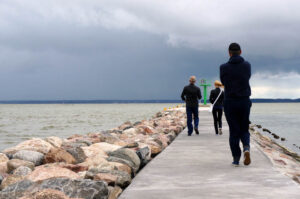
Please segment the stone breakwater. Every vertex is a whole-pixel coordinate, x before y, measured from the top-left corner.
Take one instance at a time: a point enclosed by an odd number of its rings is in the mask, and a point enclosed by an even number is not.
[[[275,138],[273,139],[275,139],[279,140],[279,136],[273,133],[269,130],[264,128],[263,129],[261,125],[256,125],[254,124],[250,126],[250,131],[252,139],[253,138],[260,148],[264,153],[269,158],[276,169],[280,172],[290,177],[295,181],[300,184],[300,156],[296,153],[293,152],[287,148],[281,145],[274,140],[262,134],[262,132],[267,132]],[[285,141],[285,138],[281,138],[281,141]]]
[[[18,198],[25,199],[68,199],[73,198],[96,199],[113,199],[118,197],[122,192],[131,182],[132,178],[153,158],[167,147],[186,126],[185,112],[178,110],[168,110],[170,111],[159,112],[151,119],[133,123],[127,122],[116,128],[107,131],[85,134],[87,135],[74,135],[66,139],[62,139],[58,137],[48,137],[44,139],[38,138],[33,138],[20,143],[17,146],[3,150],[0,154],[0,199],[14,199]]]

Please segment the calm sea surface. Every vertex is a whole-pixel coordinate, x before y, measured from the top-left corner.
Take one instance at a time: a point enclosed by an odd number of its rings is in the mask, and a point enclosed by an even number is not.
[[[159,111],[163,110],[164,107],[173,107],[177,104],[33,104],[14,104],[12,105],[0,104],[0,151],[5,148],[15,145],[21,141],[33,137],[43,137],[52,136],[67,137],[73,134],[81,134],[105,130],[116,127],[126,121],[133,122],[149,118]],[[300,146],[300,104],[286,103],[281,104],[277,103],[273,104],[253,104],[251,119],[252,123],[260,124],[264,127],[269,129],[280,136],[284,137],[288,140],[284,144],[299,154],[300,150],[293,146],[294,143]]]
[[[0,104],[0,151],[5,148],[15,145],[21,141],[33,137],[40,137],[57,136],[65,138],[74,134],[84,134],[89,132],[93,132],[110,129],[118,126],[127,121],[135,122],[152,117],[156,113],[163,110],[164,107],[174,107],[176,104],[8,104],[10,105]]]
[[[250,119],[252,123],[259,124],[277,134],[278,135],[287,139],[287,141],[283,142],[279,141],[277,142],[286,146],[299,154],[300,154],[300,149],[295,147],[294,144],[298,145],[300,148],[300,103],[254,103],[252,109]],[[262,133],[265,135],[270,135],[267,133]]]

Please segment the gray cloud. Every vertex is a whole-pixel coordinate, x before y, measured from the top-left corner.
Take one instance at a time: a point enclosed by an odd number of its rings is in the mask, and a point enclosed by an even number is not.
[[[254,74],[269,71],[275,74],[281,74],[293,71],[300,74],[299,27],[300,14],[297,10],[300,4],[296,1],[243,1],[243,6],[237,6],[235,1],[227,1],[225,5],[222,1],[149,1],[128,0],[120,1],[92,0],[88,1],[78,0],[70,0],[60,1],[56,0],[39,2],[31,0],[25,2],[21,0],[0,0],[0,91],[2,100],[11,99],[176,99],[180,93],[189,76],[193,74],[213,80],[218,77],[218,66],[228,59],[226,50],[229,43],[237,40],[242,46],[245,58],[249,60],[252,64]],[[288,97],[286,92],[277,95]]]

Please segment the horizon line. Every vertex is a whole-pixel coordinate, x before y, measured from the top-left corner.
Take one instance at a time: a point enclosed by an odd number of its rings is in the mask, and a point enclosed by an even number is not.
[[[78,104],[91,103],[105,104],[112,103],[184,103],[182,100],[178,99],[130,99],[132,100],[126,99],[118,99],[104,100],[99,99],[93,100],[86,99],[84,100],[0,100],[0,104],[57,104],[62,104],[67,103],[65,104],[80,103]],[[251,101],[255,103],[274,102],[300,102],[300,98],[293,99],[289,98],[251,98]],[[204,100],[202,99],[199,101],[201,102]]]

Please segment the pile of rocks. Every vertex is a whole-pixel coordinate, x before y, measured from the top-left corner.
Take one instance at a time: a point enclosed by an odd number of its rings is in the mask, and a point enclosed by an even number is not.
[[[185,115],[184,111],[176,110],[158,112],[152,119],[133,123],[127,122],[118,127],[104,132],[91,133],[84,135],[74,135],[66,139],[62,139],[58,137],[49,137],[44,139],[38,138],[34,138],[25,141],[14,147],[6,149],[0,153],[0,198],[11,199],[20,198],[24,199],[35,198],[67,199],[72,198],[97,199],[116,198],[121,194],[122,190],[130,184],[132,179],[138,172],[143,167],[154,157],[166,148],[185,127],[186,123]]]
[[[287,148],[279,144],[274,140],[273,140],[267,136],[265,136],[261,133],[260,129],[263,127],[255,125],[251,125],[250,127],[250,131],[252,139],[254,139],[259,146],[262,151],[267,155],[277,170],[290,177],[297,182],[300,183],[300,157],[298,154],[291,151]],[[271,134],[269,130],[263,129],[264,132],[268,132]]]

